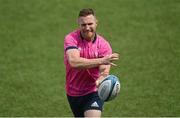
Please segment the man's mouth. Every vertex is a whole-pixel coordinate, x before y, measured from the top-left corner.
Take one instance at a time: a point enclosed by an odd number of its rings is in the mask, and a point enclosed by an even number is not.
[[[84,34],[84,38],[89,39],[91,39],[92,38],[94,33],[92,32],[94,31],[84,31],[83,34]]]
[[[94,31],[91,31],[87,30],[89,31],[84,31],[84,33],[92,33]]]

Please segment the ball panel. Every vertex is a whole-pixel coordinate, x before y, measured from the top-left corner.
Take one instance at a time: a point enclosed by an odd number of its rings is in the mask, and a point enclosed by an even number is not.
[[[114,87],[111,94],[109,99],[107,100],[111,100],[115,98],[118,94],[120,90],[120,83],[117,81],[116,81],[113,87]]]
[[[100,85],[98,89],[98,93],[100,98],[104,101],[108,98],[111,88],[111,80],[107,80],[103,82],[104,83]]]
[[[113,91],[116,81],[116,79],[111,76],[110,75],[108,80],[112,81],[111,82],[110,91],[108,94],[109,94],[107,99],[105,101],[111,100]]]

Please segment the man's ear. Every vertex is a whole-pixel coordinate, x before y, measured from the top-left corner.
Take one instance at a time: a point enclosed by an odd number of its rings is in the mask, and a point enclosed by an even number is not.
[[[98,20],[96,18],[96,24],[98,24]]]
[[[98,20],[95,21],[96,25],[97,27],[98,25]]]

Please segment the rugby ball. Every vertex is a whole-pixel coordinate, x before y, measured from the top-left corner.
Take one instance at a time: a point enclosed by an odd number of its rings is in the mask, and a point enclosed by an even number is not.
[[[118,94],[120,91],[120,82],[118,78],[119,77],[117,77],[113,75],[108,75],[100,84],[98,88],[98,94],[101,100],[105,101],[109,101],[114,99]]]

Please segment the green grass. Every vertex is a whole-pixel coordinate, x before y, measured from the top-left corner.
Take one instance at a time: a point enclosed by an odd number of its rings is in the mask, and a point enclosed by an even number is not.
[[[0,0],[0,116],[50,116],[72,116],[66,97],[64,86],[65,82],[65,72],[63,62],[63,41],[65,35],[77,27],[76,20],[78,13],[81,8],[90,7],[95,9],[99,23],[98,32],[109,40],[114,51],[121,53],[121,60],[116,64],[120,65],[116,68],[112,68],[111,73],[120,77],[121,85],[121,93],[115,100],[106,103],[104,109],[103,116],[115,116],[119,117],[132,116],[142,116],[146,117],[150,116],[180,116],[180,78],[180,36],[179,32],[180,24],[180,0],[116,0],[78,0],[75,2],[72,0]]]

